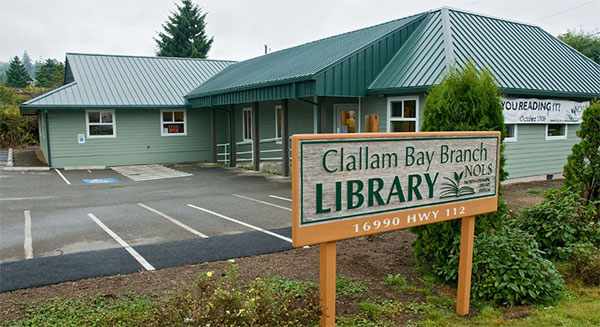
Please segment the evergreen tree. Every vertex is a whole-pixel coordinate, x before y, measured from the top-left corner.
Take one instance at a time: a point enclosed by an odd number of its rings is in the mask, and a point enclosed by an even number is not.
[[[26,87],[28,84],[29,86],[30,78],[24,65],[16,55],[10,63],[8,71],[6,73],[6,86],[10,87],[21,88]]]
[[[35,76],[35,68],[33,64],[31,59],[28,54],[27,51],[24,51],[24,52],[21,59],[25,68],[29,75],[30,79],[33,79]]]
[[[600,208],[600,189],[600,102],[595,102],[583,112],[583,121],[580,128],[577,132],[577,136],[581,138],[581,141],[572,147],[572,154],[568,156],[568,161],[564,168],[564,184],[580,195],[584,200],[585,204],[596,201],[598,207]]]
[[[164,32],[158,34],[159,38],[155,39],[158,49],[156,56],[182,57],[197,58],[206,58],[214,38],[208,38],[205,32],[206,21],[205,23],[206,13],[202,13],[201,8],[191,2],[191,0],[182,0],[182,6],[177,6],[177,11],[173,11],[169,17],[167,22],[162,25]]]
[[[47,59],[43,64],[39,65],[36,75],[36,80],[35,84],[37,87],[50,88],[57,88],[63,84],[64,76],[64,64],[57,61],[53,59]]]
[[[426,97],[424,107],[424,120],[420,131],[501,131],[503,138],[505,134],[504,121],[498,88],[490,72],[478,70],[472,63],[468,63],[462,70],[452,69],[439,85],[434,86]],[[434,271],[448,281],[455,281],[458,274],[458,260],[461,226],[460,219],[417,227],[411,229],[419,236],[413,244],[416,256],[418,260],[432,263]],[[501,187],[499,186],[499,199],[497,212],[477,216],[475,235],[502,227],[502,218],[506,211],[506,203],[501,198]],[[506,180],[507,174],[504,170],[505,161],[502,146],[498,172],[500,181]]]

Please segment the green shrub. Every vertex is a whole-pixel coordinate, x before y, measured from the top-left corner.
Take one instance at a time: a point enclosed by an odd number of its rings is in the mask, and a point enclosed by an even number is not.
[[[273,279],[257,279],[250,283],[243,282],[239,277],[236,266],[232,264],[230,270],[222,279],[213,282],[208,275],[199,279],[192,285],[173,292],[170,298],[157,305],[151,326],[310,326],[317,325],[321,312],[319,308],[317,288],[312,284],[292,282],[281,278]]]
[[[600,223],[596,220],[597,213],[594,203],[584,205],[579,195],[568,188],[564,187],[559,189],[549,189],[545,195],[542,202],[532,207],[523,209],[517,216],[512,218],[510,224],[524,231],[533,236],[540,246],[540,249],[546,253],[546,257],[550,259],[564,259],[562,249],[581,242],[588,242],[600,245]]]
[[[584,284],[591,285],[600,285],[600,249],[592,243],[579,243],[563,249],[563,254],[566,259],[566,271],[565,275],[570,278],[580,279]]]
[[[23,116],[19,109],[19,105],[28,99],[34,94],[40,93],[40,89],[29,87],[23,90],[23,94],[18,94],[12,90],[4,86],[0,85],[0,145],[5,146],[17,146],[27,144],[38,144],[38,121],[36,116]]]
[[[543,252],[539,250],[537,243],[530,235],[516,228],[504,226],[494,231],[487,231],[480,234],[475,240],[472,281],[472,294],[474,299],[492,302],[499,305],[527,305],[546,302],[558,297],[564,288],[564,281],[551,262],[543,257]]]
[[[596,101],[584,111],[581,127],[577,132],[577,136],[581,138],[581,141],[572,147],[572,154],[568,156],[568,161],[564,168],[564,184],[569,187],[584,199],[585,204],[596,201],[600,201],[600,102]],[[596,219],[600,219],[599,215]]]
[[[505,129],[498,87],[495,84],[493,76],[486,70],[480,71],[470,62],[461,71],[454,69],[444,78],[440,84],[432,88],[425,100],[424,119],[421,131],[500,131],[504,137]],[[456,281],[458,272],[458,256],[460,241],[460,221],[451,221],[422,226],[410,229],[419,236],[413,244],[417,261],[431,263],[436,272],[447,281]],[[506,211],[506,204],[499,195],[498,211],[476,217],[476,235],[484,231],[496,228],[502,224],[502,218]],[[498,169],[501,181],[505,179],[507,175],[504,169],[504,156],[502,147],[500,160]],[[499,191],[501,196],[501,187]]]

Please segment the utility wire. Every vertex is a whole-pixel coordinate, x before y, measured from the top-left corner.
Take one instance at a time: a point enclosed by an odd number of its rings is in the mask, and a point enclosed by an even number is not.
[[[593,0],[579,5],[562,11],[546,16],[529,22],[530,23],[531,23],[546,19],[572,10],[582,7],[595,2],[599,0]]]

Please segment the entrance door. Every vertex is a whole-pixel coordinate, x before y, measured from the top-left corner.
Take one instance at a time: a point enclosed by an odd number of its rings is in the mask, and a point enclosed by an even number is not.
[[[358,104],[335,104],[334,107],[334,111],[335,133],[355,133],[359,131],[359,123],[360,115],[358,111]]]

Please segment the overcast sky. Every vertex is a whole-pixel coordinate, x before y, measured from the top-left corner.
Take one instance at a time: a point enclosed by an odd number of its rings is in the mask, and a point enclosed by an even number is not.
[[[264,54],[264,44],[274,51],[333,35],[377,24],[445,6],[457,8],[540,26],[555,36],[570,29],[600,32],[600,0],[478,0],[457,0],[447,1],[425,0],[410,1],[402,0],[294,0],[193,0],[207,12],[207,34],[214,37],[214,42],[208,58],[219,59],[242,60]],[[42,57],[63,60],[66,52],[139,55],[155,55],[156,45],[153,39],[175,6],[175,0],[0,0],[0,61],[8,62],[15,55],[21,56],[25,49],[34,61]]]

